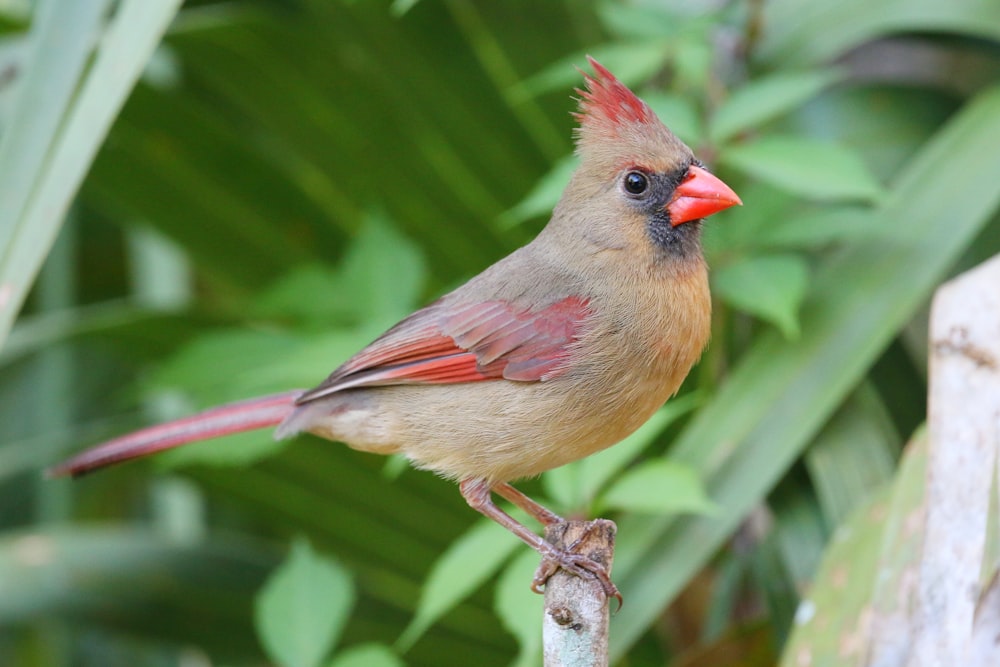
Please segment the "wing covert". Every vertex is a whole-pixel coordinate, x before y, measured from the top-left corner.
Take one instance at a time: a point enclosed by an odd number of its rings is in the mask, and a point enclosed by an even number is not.
[[[570,348],[589,312],[587,301],[577,297],[567,297],[538,310],[523,308],[498,300],[468,304],[455,304],[440,300],[404,319],[334,371],[321,385],[299,397],[298,404],[309,402],[338,391],[358,387],[403,384],[459,383],[498,379],[521,381],[543,381],[557,376],[564,367]]]

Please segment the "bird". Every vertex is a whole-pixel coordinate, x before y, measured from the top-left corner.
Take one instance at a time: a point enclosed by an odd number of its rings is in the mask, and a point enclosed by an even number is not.
[[[577,89],[575,148],[579,164],[545,227],[534,239],[456,289],[400,321],[337,368],[314,389],[290,391],[224,405],[169,423],[154,426],[102,443],[50,469],[51,476],[78,476],[96,469],[188,443],[252,429],[275,426],[277,439],[309,433],[367,452],[404,455],[413,465],[458,482],[460,493],[472,508],[503,526],[542,555],[542,564],[530,587],[539,593],[556,568],[599,581],[608,597],[622,599],[605,566],[571,549],[558,549],[498,506],[492,495],[504,497],[546,527],[563,519],[511,485],[612,446],[640,427],[679,387],[702,353],[710,336],[711,298],[700,238],[704,218],[742,202],[732,189],[706,169],[690,149],[664,125],[651,108],[601,64],[588,56],[593,75],[580,69],[586,87]]]

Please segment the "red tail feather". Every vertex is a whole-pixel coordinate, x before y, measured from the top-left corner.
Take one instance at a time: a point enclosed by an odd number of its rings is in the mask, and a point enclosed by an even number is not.
[[[294,401],[303,391],[294,390],[219,406],[186,418],[150,427],[100,444],[48,470],[49,477],[71,476],[76,477],[100,468],[185,444],[245,431],[277,425],[294,409]]]

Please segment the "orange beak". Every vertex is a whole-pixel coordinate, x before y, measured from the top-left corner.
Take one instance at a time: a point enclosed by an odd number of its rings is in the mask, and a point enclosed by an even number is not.
[[[670,216],[671,224],[675,227],[685,222],[703,218],[735,205],[742,205],[742,202],[733,190],[722,181],[704,169],[697,166],[691,166],[684,181],[676,187],[672,198],[666,207]]]

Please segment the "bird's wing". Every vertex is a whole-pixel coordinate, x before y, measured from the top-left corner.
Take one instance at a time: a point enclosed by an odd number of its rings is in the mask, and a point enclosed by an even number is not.
[[[436,302],[403,320],[341,366],[319,386],[299,397],[298,403],[305,403],[341,390],[365,386],[408,384],[458,383],[497,379],[524,381],[539,381],[554,378],[565,370],[563,363],[589,311],[586,300],[576,297],[567,297],[540,309],[521,308],[503,301],[491,301],[456,305],[443,301]]]

